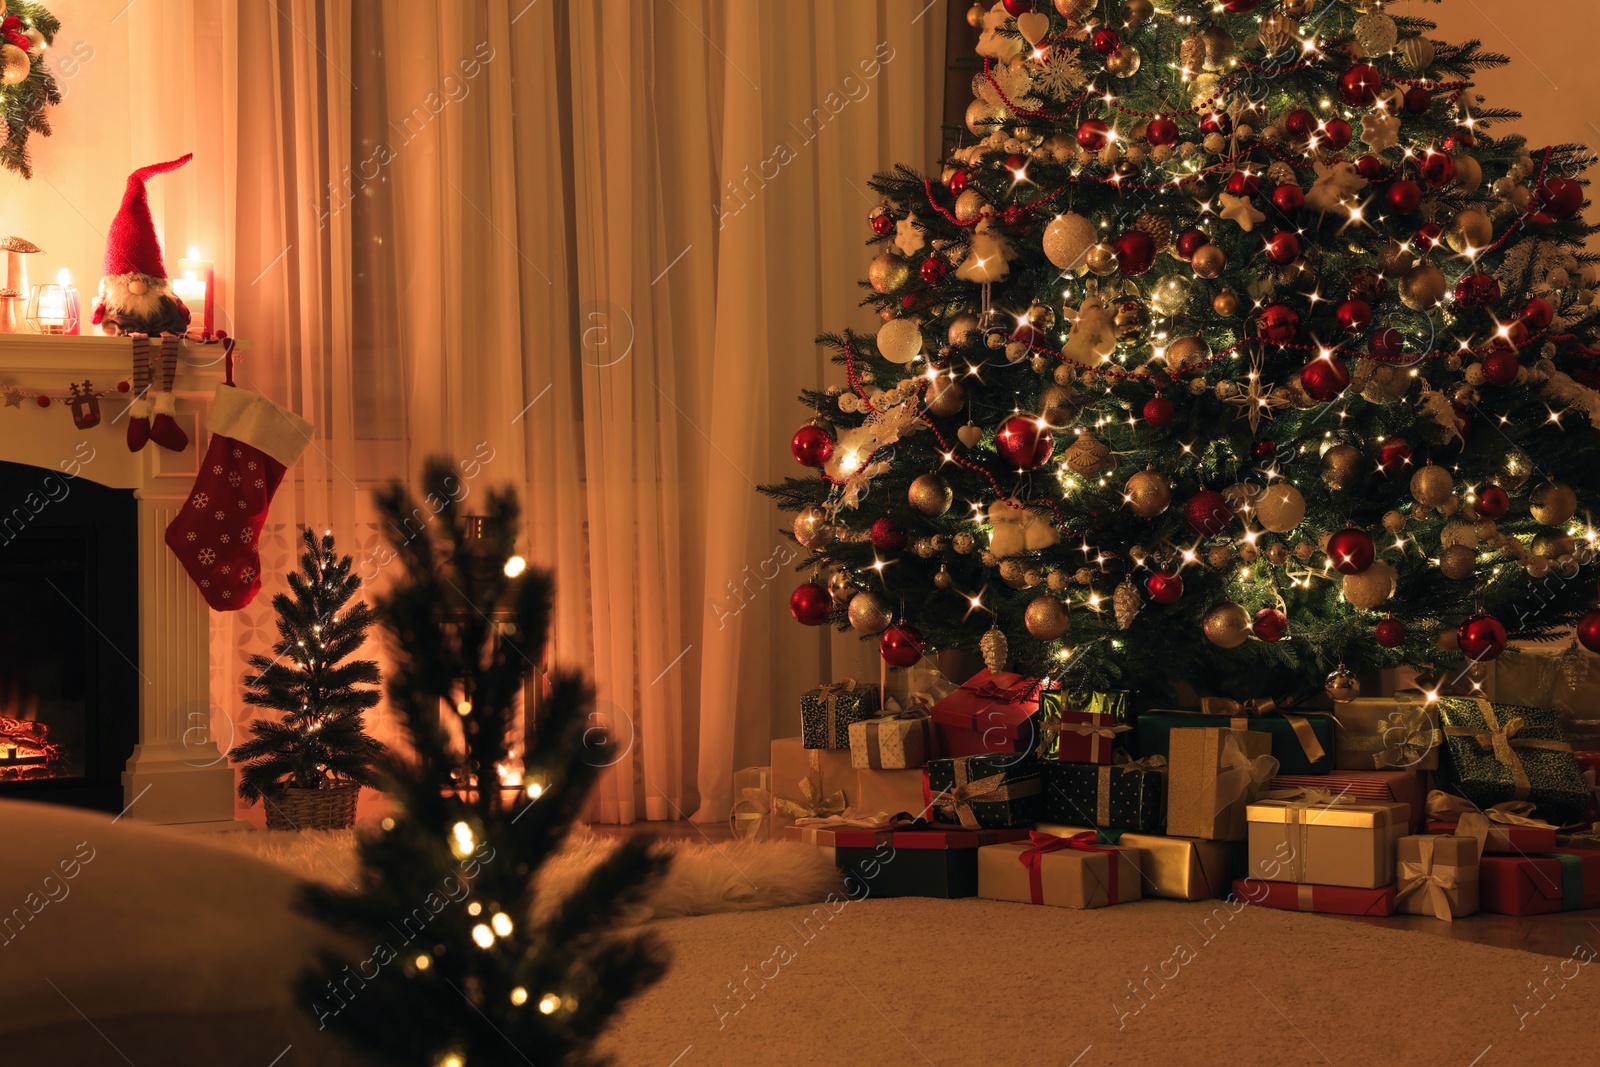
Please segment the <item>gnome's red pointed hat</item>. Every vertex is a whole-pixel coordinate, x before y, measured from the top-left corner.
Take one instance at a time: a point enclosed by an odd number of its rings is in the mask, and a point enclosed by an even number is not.
[[[135,170],[129,177],[120,207],[110,226],[103,266],[103,275],[138,273],[164,279],[167,274],[148,204],[145,182],[150,177],[177,169],[193,159],[190,153],[171,161],[149,165]]]

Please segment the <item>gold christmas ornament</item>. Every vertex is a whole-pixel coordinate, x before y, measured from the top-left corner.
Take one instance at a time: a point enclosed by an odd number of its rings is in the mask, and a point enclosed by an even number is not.
[[[1238,313],[1240,305],[1239,298],[1229,290],[1223,290],[1213,298],[1213,309],[1216,314],[1225,318],[1232,318]]]
[[[934,576],[933,580],[935,587],[942,590],[950,588],[953,580],[953,576],[945,566],[941,565],[940,569]]]
[[[1547,560],[1557,560],[1572,553],[1576,547],[1574,539],[1566,534],[1541,532],[1534,537],[1529,547],[1533,556]]]
[[[1269,545],[1267,552],[1267,559],[1275,566],[1281,566],[1286,563],[1289,557],[1289,552],[1286,546],[1280,543]]]
[[[1149,519],[1161,514],[1169,506],[1171,499],[1170,485],[1162,475],[1150,469],[1134,473],[1125,486],[1125,499],[1132,511],[1141,518]]]
[[[1063,463],[1070,472],[1087,481],[1114,467],[1115,463],[1108,448],[1097,439],[1091,432],[1084,430],[1078,434],[1074,442],[1063,455]]]
[[[1222,490],[1222,496],[1232,511],[1241,521],[1247,530],[1256,528],[1255,515],[1256,500],[1261,491],[1261,487],[1251,483],[1237,483]]]
[[[1413,498],[1418,504],[1428,507],[1437,508],[1450,498],[1453,492],[1453,478],[1450,472],[1439,466],[1430,463],[1418,469],[1413,475],[1410,482],[1410,491]]]
[[[1010,657],[1008,643],[1005,633],[992,624],[980,640],[980,652],[986,667],[993,672],[1003,672]]]
[[[1225,252],[1217,244],[1207,244],[1195,251],[1190,262],[1195,275],[1205,279],[1214,279],[1220,276],[1226,268],[1227,260]]]
[[[1168,368],[1175,371],[1198,364],[1210,357],[1211,353],[1208,345],[1197,336],[1185,336],[1174,339],[1167,345],[1164,357]]]
[[[1029,633],[1036,639],[1042,641],[1053,641],[1064,635],[1070,627],[1070,620],[1067,612],[1059,600],[1049,595],[1042,595],[1030,602],[1025,613],[1025,625]]]
[[[1208,70],[1217,70],[1224,66],[1236,50],[1236,44],[1232,36],[1225,30],[1219,27],[1213,27],[1204,31],[1201,36],[1205,52],[1204,68]]]
[[[1475,250],[1484,248],[1493,241],[1494,226],[1488,215],[1476,208],[1468,208],[1457,214],[1445,228],[1446,242],[1453,251],[1466,255],[1469,249]]]
[[[1000,561],[998,568],[1001,579],[1014,588],[1020,588],[1024,583],[1026,569],[1024,563],[1017,559],[1008,558]]]
[[[1457,521],[1447,523],[1440,533],[1440,545],[1446,547],[1459,545],[1471,549],[1476,549],[1479,542],[1479,534],[1476,524]]]
[[[885,630],[891,621],[891,615],[888,606],[874,593],[863,591],[857,593],[850,601],[847,611],[849,622],[853,629],[865,634],[878,634]]]
[[[1114,590],[1112,599],[1114,617],[1120,631],[1130,629],[1140,609],[1142,602],[1137,589],[1127,577]]]
[[[1137,48],[1130,44],[1124,44],[1104,60],[1105,69],[1114,76],[1120,78],[1128,78],[1138,71],[1142,58]]]
[[[17,85],[26,80],[30,72],[30,64],[26,51],[8,43],[0,47],[0,81],[7,85]]]
[[[846,604],[857,592],[850,574],[843,570],[835,570],[830,575],[828,581],[828,588],[834,605]]]
[[[1530,496],[1530,512],[1537,522],[1550,526],[1559,526],[1569,521],[1576,512],[1577,500],[1574,491],[1564,483],[1550,482],[1537,487]]]
[[[1062,270],[1073,270],[1081,274],[1088,267],[1087,252],[1098,242],[1098,234],[1092,222],[1083,216],[1069,212],[1058,216],[1047,225],[1042,241],[1043,250],[1053,265]]]
[[[913,509],[923,516],[934,517],[945,514],[949,509],[953,500],[953,491],[937,474],[927,473],[915,478],[908,490],[908,502]]]
[[[1338,490],[1348,489],[1359,480],[1364,465],[1360,451],[1353,445],[1340,443],[1330,448],[1322,454],[1322,479],[1329,487]]]
[[[1471,549],[1461,545],[1451,545],[1442,549],[1439,560],[1439,567],[1445,577],[1455,581],[1465,580],[1473,575],[1476,563],[1476,553]]]
[[[1326,678],[1325,691],[1330,698],[1337,702],[1354,700],[1361,694],[1361,687],[1358,679],[1341,664]]]
[[[958,554],[966,555],[971,553],[977,545],[976,537],[971,532],[963,531],[955,534],[951,539],[951,548]]]
[[[1047,331],[1054,326],[1056,319],[1055,311],[1048,306],[1036,301],[1031,304],[1026,313],[1027,324],[1040,331]]]
[[[1293,485],[1281,480],[1272,483],[1263,490],[1255,504],[1256,516],[1264,528],[1275,533],[1289,533],[1305,518],[1305,502],[1303,496]]]
[[[1536,469],[1530,456],[1520,449],[1513,448],[1504,453],[1500,459],[1498,474],[1493,480],[1507,491],[1517,491],[1531,478]]]
[[[1427,38],[1418,36],[1401,41],[1399,47],[1403,63],[1407,70],[1414,74],[1422,74],[1434,62],[1435,50],[1433,43]]]
[[[815,551],[825,546],[832,540],[834,527],[831,519],[823,508],[809,507],[799,512],[794,519],[793,530],[796,539],[803,547]]]
[[[966,402],[964,391],[958,381],[946,377],[941,377],[930,383],[925,395],[925,401],[929,412],[940,417],[948,417],[958,414]]]
[[[1447,287],[1447,280],[1442,270],[1430,262],[1424,262],[1413,267],[1400,278],[1398,289],[1401,301],[1411,310],[1427,310],[1439,303],[1444,297]]]
[[[1128,0],[1123,6],[1121,12],[1124,25],[1130,28],[1137,27],[1149,19],[1154,14],[1154,5],[1152,0]]]
[[[1063,592],[1070,588],[1072,579],[1070,574],[1064,570],[1056,570],[1050,572],[1046,580],[1047,587],[1056,592]]]
[[[1391,239],[1378,253],[1376,263],[1383,276],[1394,277],[1409,271],[1415,263],[1415,256],[1409,247]]]
[[[1173,274],[1162,278],[1151,292],[1149,300],[1150,307],[1155,313],[1164,317],[1172,317],[1183,311],[1188,305],[1192,295],[1193,288],[1189,280],[1180,275]]]
[[[869,282],[874,290],[882,294],[891,294],[901,289],[910,281],[912,274],[910,266],[906,259],[896,253],[886,252],[874,258],[869,265]]]
[[[1116,250],[1109,244],[1102,241],[1091,246],[1085,254],[1085,261],[1090,271],[1099,276],[1105,276],[1115,272],[1118,268]]]
[[[1367,569],[1359,574],[1343,576],[1342,586],[1345,597],[1353,606],[1365,610],[1376,610],[1395,593],[1397,573],[1389,564],[1380,559],[1374,561]]]
[[[950,345],[960,347],[975,342],[980,331],[979,322],[977,316],[972,314],[962,314],[955,317],[951,322],[947,331],[947,338]]]
[[[1077,407],[1073,401],[1072,392],[1065,387],[1058,385],[1050,385],[1041,393],[1038,415],[1053,427],[1059,429],[1072,425],[1077,416]]]
[[[1207,554],[1207,564],[1215,569],[1220,569],[1229,565],[1233,558],[1233,550],[1231,546],[1226,544],[1219,544],[1212,547]]]
[[[1250,618],[1243,608],[1233,602],[1223,602],[1209,611],[1203,619],[1203,631],[1207,639],[1220,648],[1231,649],[1242,645],[1250,635]]]

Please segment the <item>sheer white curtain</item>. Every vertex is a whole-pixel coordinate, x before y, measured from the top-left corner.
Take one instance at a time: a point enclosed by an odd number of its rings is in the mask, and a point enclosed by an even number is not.
[[[833,376],[812,338],[822,330],[871,326],[854,286],[867,264],[868,176],[899,161],[928,167],[937,155],[945,9],[926,0],[824,0],[808,5],[728,0],[455,2],[298,0],[210,5],[164,0],[160,9],[188,12],[196,52],[216,50],[222,89],[201,120],[218,122],[232,239],[228,263],[238,332],[255,343],[240,378],[314,419],[318,437],[277,500],[275,565],[289,565],[285,541],[298,521],[333,527],[381,585],[389,577],[366,491],[440,451],[468,460],[462,491],[510,482],[526,497],[528,556],[557,574],[559,618],[551,660],[591,672],[614,742],[592,812],[600,820],[726,816],[733,769],[761,761],[772,733],[795,730],[800,690],[868,663],[856,644],[798,628],[786,613],[793,572],[773,574],[783,518],[753,487],[796,471],[786,438],[806,417],[793,396]],[[268,640],[270,588],[250,611],[217,618],[214,681],[220,734],[246,717],[236,698],[241,657]]]

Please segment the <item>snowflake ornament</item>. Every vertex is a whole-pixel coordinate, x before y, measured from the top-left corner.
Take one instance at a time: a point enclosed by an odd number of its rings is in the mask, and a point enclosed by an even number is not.
[[[1398,145],[1398,132],[1401,120],[1397,114],[1379,110],[1373,110],[1362,117],[1361,121],[1362,139],[1371,151],[1381,151]]]
[[[903,256],[910,257],[923,248],[926,243],[921,229],[914,213],[910,213],[896,224],[896,232],[895,245]]]
[[[1316,179],[1310,189],[1306,191],[1305,202],[1308,209],[1322,213],[1340,209],[1346,201],[1353,199],[1354,194],[1365,188],[1369,183],[1357,173],[1353,163],[1348,161],[1338,161],[1331,163],[1315,162]]]
[[[1058,99],[1067,97],[1087,83],[1088,76],[1083,67],[1077,48],[1054,46],[1047,49],[1034,74],[1033,83],[1045,93]]]

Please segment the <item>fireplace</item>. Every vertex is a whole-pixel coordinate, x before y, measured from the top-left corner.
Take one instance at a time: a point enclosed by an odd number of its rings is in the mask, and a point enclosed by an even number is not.
[[[0,796],[67,803],[116,812],[124,806],[121,774],[137,740],[139,696],[137,609],[137,507],[132,490],[112,489],[60,471],[0,461],[0,641]]]

